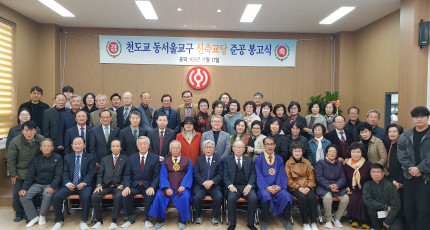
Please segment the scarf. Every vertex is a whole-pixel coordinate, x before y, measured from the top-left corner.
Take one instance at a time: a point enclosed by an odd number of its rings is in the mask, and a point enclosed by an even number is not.
[[[322,141],[324,137],[323,136],[319,138],[317,138],[315,137],[314,139],[317,145],[316,156],[316,161],[314,162],[317,162],[322,159],[324,159],[324,154],[322,145]]]
[[[393,144],[394,146],[397,142],[397,140],[393,141],[391,141],[390,147],[389,149],[387,159],[388,157],[387,162],[387,167],[389,170],[390,166],[390,160]]]
[[[346,164],[350,166],[350,167],[354,169],[354,171],[352,179],[352,186],[354,190],[357,185],[360,190],[362,187],[361,182],[360,184],[361,176],[359,170],[363,165],[365,161],[366,160],[362,157],[358,162],[356,162],[351,158],[350,157],[347,161],[346,159]]]

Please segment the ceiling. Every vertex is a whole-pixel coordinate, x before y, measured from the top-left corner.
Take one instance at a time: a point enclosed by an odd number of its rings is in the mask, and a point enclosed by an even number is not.
[[[40,23],[56,24],[63,27],[92,27],[115,28],[161,29],[178,30],[200,30],[235,31],[282,32],[318,33],[335,33],[341,31],[354,31],[391,13],[400,8],[400,0],[152,0],[153,7],[157,13],[159,20],[145,20],[133,0],[56,0],[74,14],[76,18],[64,18],[45,6],[37,0],[0,0],[0,3]],[[321,20],[341,6],[355,6],[356,9],[332,25],[318,25]],[[264,4],[253,23],[244,23],[238,22],[247,3],[259,3]],[[182,8],[181,12],[177,12],[177,8]],[[217,9],[223,11],[217,14]]]

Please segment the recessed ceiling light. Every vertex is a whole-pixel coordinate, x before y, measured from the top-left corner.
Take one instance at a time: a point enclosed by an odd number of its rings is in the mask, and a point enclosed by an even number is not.
[[[262,6],[262,4],[247,4],[247,5],[240,20],[240,22],[253,22],[253,21],[258,13]]]
[[[217,26],[216,25],[212,25],[212,28],[216,28]]]
[[[158,20],[158,17],[150,1],[135,1],[135,2],[145,18],[145,19],[152,20]]]
[[[75,15],[66,9],[58,3],[53,0],[40,0],[38,1],[42,3],[57,13],[64,17],[75,17]]]
[[[331,24],[335,22],[341,18],[355,9],[357,7],[340,7],[340,8],[321,21],[320,20],[319,24]]]
[[[182,8],[177,8],[177,11],[180,12],[182,11]]]
[[[188,25],[183,25],[183,27],[188,27]]]
[[[219,13],[223,11],[221,9],[217,9],[218,14]]]

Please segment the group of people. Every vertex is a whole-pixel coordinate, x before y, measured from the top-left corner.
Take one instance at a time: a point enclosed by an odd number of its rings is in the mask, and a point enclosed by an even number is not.
[[[236,228],[236,201],[242,197],[248,201],[247,228],[254,229],[255,214],[260,203],[262,215],[261,229],[268,229],[270,210],[273,216],[282,215],[284,229],[292,229],[289,222],[293,200],[297,200],[304,230],[317,230],[317,207],[320,197],[324,207],[325,228],[343,227],[340,221],[344,211],[353,228],[373,229],[426,229],[430,224],[430,200],[427,196],[430,189],[428,142],[428,123],[430,112],[426,107],[416,107],[411,113],[415,126],[404,133],[401,125],[393,124],[385,129],[378,126],[380,114],[377,110],[367,111],[365,123],[359,120],[359,107],[348,108],[348,123],[343,115],[337,115],[336,103],[330,102],[323,106],[317,101],[311,102],[308,108],[309,115],[302,117],[300,103],[293,101],[288,105],[278,104],[273,107],[271,103],[263,100],[263,93],[255,93],[252,99],[243,104],[244,115],[240,114],[241,104],[225,92],[211,105],[213,113],[209,113],[209,101],[203,97],[194,105],[192,92],[187,90],[182,93],[183,104],[176,109],[171,108],[172,97],[166,94],[161,97],[161,108],[155,110],[150,106],[151,96],[148,92],[141,93],[139,106],[133,106],[133,93],[113,94],[110,98],[112,107],[107,109],[107,95],[88,93],[82,98],[68,85],[55,98],[55,104],[51,107],[41,101],[43,90],[36,85],[30,91],[31,100],[21,105],[18,114],[19,123],[10,129],[7,140],[8,158],[7,165],[13,188],[13,205],[16,215],[14,221],[28,220],[27,227],[46,223],[46,215],[52,201],[55,213],[55,224],[52,229],[57,230],[64,225],[63,202],[68,196],[78,193],[82,207],[80,229],[89,229],[87,223],[91,204],[94,209],[95,229],[102,226],[102,198],[111,193],[113,197],[112,219],[108,229],[116,229],[120,211],[124,207],[125,222],[120,227],[127,228],[135,223],[133,198],[140,193],[144,198],[144,222],[146,227],[161,228],[164,224],[167,205],[171,200],[179,212],[178,229],[185,229],[187,220],[191,217],[190,206],[196,209],[196,225],[202,225],[202,201],[209,195],[212,199],[211,225],[217,226],[222,203],[226,200],[230,230]],[[31,199],[41,193],[43,197],[39,215]],[[333,214],[333,200],[338,203]],[[155,225],[149,218],[156,217]]]

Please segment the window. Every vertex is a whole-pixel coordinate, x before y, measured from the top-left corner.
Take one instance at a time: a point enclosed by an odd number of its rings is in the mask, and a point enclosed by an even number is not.
[[[0,138],[7,137],[8,131],[13,125],[13,96],[12,92],[13,88],[13,34],[14,24],[0,18]]]

